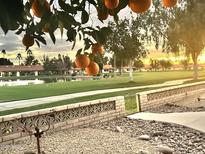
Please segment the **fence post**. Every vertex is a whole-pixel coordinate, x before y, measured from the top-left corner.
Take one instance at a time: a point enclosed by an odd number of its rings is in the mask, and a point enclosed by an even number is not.
[[[141,112],[141,105],[140,94],[138,94],[140,93],[136,94],[137,105],[139,109],[139,112]]]

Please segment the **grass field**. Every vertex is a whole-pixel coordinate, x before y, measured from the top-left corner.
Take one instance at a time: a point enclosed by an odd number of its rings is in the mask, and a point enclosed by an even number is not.
[[[37,98],[49,96],[54,96],[58,95],[74,93],[79,92],[94,90],[106,89],[124,87],[129,87],[147,85],[153,84],[162,83],[166,81],[179,79],[190,78],[192,77],[192,71],[168,71],[166,72],[142,72],[134,73],[134,80],[133,82],[129,82],[128,74],[125,74],[122,76],[110,79],[105,79],[89,81],[80,81],[60,83],[50,83],[38,85],[19,86],[11,87],[1,87],[0,90],[0,102],[10,101],[17,100],[29,99],[33,98]],[[201,76],[205,76],[205,71],[200,71],[199,74]]]

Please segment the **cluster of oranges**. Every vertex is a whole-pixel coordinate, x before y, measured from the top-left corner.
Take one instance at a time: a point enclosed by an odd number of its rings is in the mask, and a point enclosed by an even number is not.
[[[31,8],[34,15],[37,17],[41,18],[46,11],[49,12],[50,10],[50,5],[46,0],[44,1],[37,0],[33,0]],[[22,40],[23,45],[27,47],[25,48],[28,48],[32,46],[33,46],[34,42],[34,38],[33,35],[29,34],[25,34]],[[48,32],[49,30],[49,24],[45,24],[45,25],[42,30],[44,32]]]
[[[128,0],[128,5],[131,10],[136,13],[141,13],[145,12],[150,8],[152,1],[153,0]],[[103,12],[99,10],[98,11],[98,18],[101,20],[106,20],[108,18],[108,14],[109,15],[113,16],[116,8],[118,7],[119,3],[120,0],[103,0],[104,4],[104,6],[109,10],[107,11],[103,11]],[[177,4],[177,0],[162,0],[162,5],[167,8],[169,8],[173,7]]]
[[[99,65],[95,62],[90,60],[90,59],[87,54],[79,54],[81,55],[77,55],[75,60],[75,64],[77,68],[85,69],[85,72],[86,70],[87,75],[97,75],[99,72]],[[94,45],[93,43],[91,50],[92,48],[92,54],[96,55],[97,54],[98,54],[102,55],[104,52],[103,46],[97,43],[95,43]]]
[[[85,69],[87,74],[90,75],[97,75],[99,72],[99,67],[97,63],[93,61],[91,61],[89,57],[85,54],[81,54],[76,56],[76,58],[75,63],[78,68],[82,68]],[[115,9],[119,6],[120,0],[102,0],[104,5],[107,10],[108,11],[102,12],[101,13],[98,9],[98,18],[101,20],[106,20],[109,14],[113,16],[115,13]],[[38,0],[33,0],[31,8],[35,16],[41,18],[45,12],[50,12],[50,5],[47,0],[42,0],[44,1]],[[153,0],[128,0],[128,5],[133,12],[138,13],[142,13],[146,11],[150,8],[152,1]],[[34,39],[33,35],[29,34],[25,34],[22,41],[23,45],[27,48],[31,47],[34,43]],[[104,51],[104,50],[101,44],[96,43],[92,45],[92,54],[96,55],[103,55]],[[169,8],[173,7],[177,4],[177,0],[162,0],[162,3],[164,7]],[[44,32],[49,32],[49,24],[45,24],[44,28],[41,30]]]

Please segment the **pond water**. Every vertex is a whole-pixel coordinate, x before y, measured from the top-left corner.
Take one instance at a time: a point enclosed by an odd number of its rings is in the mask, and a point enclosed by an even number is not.
[[[44,82],[45,81],[41,80],[35,79],[37,80],[18,80],[14,81],[10,80],[11,81],[6,81],[0,80],[0,87],[5,86],[17,86],[24,85],[39,84],[43,84]]]

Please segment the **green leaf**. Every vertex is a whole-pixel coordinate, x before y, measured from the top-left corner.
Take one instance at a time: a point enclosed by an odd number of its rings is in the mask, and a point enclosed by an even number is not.
[[[112,33],[112,30],[108,27],[104,27],[100,29],[100,31],[103,35],[107,37],[108,36]]]
[[[59,0],[59,4],[62,9],[67,12],[72,14],[76,14],[77,12],[74,7],[73,7],[69,4],[64,2],[63,0]]]
[[[84,45],[84,50],[86,50],[90,48],[91,44],[91,43],[90,39],[86,38],[84,40],[85,47]]]
[[[71,50],[73,50],[75,46],[76,42],[76,38],[73,42],[73,44]]]
[[[62,12],[58,12],[58,17],[60,21],[61,21],[66,29],[69,29],[72,25],[76,26],[79,25],[78,21],[77,23],[73,16],[69,15],[68,13],[64,12],[60,11]]]
[[[82,48],[78,50],[76,54],[76,56],[81,54],[82,50]]]
[[[89,14],[84,10],[83,9],[81,18],[82,24],[83,24],[87,23],[89,19]]]
[[[40,44],[36,39],[35,41],[36,43],[39,48],[40,48]]]
[[[49,31],[49,34],[51,39],[54,44],[55,44],[56,40],[54,33]]]
[[[95,40],[99,43],[102,44],[102,45],[106,43],[106,38],[104,34],[102,32],[98,31],[94,31],[94,35],[93,35]]]
[[[95,7],[97,5],[95,1],[96,0],[87,0],[89,3],[94,5]]]
[[[15,34],[19,35],[20,34],[22,33],[23,29],[21,27]]]
[[[119,3],[118,7],[114,10],[118,13],[120,10],[121,10],[125,8],[128,4],[128,0],[120,0]]]
[[[77,33],[75,29],[73,28],[71,28],[67,30],[67,40],[65,41],[70,41],[71,42],[75,40],[76,38]]]
[[[63,24],[60,20],[59,22],[59,26],[61,34],[61,39],[63,36]]]
[[[46,45],[46,41],[42,36],[38,35],[39,36],[35,36],[36,39],[42,43]]]

